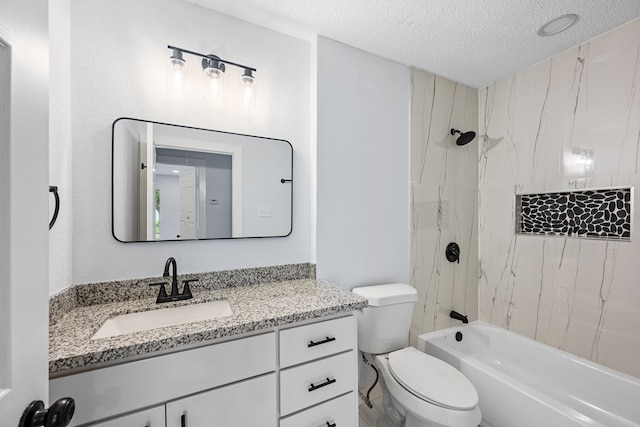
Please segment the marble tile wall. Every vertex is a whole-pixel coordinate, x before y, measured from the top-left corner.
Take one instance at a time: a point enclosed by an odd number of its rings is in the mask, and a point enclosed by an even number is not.
[[[637,227],[632,227],[631,242],[586,240],[582,239],[514,235],[514,193],[538,193],[577,189],[640,186],[640,19],[624,26],[527,69],[504,78],[479,91],[479,121],[480,125],[478,186],[479,318],[609,367],[640,377],[640,365],[637,361],[640,350],[640,238]],[[639,209],[635,205],[633,222],[637,225]]]
[[[458,323],[448,316],[452,309],[468,315],[470,320],[477,318],[478,255],[477,250],[477,164],[478,137],[462,148],[455,144],[456,138],[450,134],[450,129],[455,128],[463,131],[478,131],[478,94],[476,90],[421,70],[412,69],[413,87],[411,121],[411,199],[412,217],[411,228],[411,284],[418,290],[418,299],[414,311],[411,330],[411,342],[414,346],[418,335]],[[445,248],[449,242],[458,242],[461,254],[459,264],[449,262],[445,257]]]

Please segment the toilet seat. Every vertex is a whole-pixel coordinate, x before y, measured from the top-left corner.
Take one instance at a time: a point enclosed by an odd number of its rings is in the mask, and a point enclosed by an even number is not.
[[[470,410],[478,405],[478,396],[474,386],[463,374],[452,366],[441,360],[421,352],[411,346],[403,349],[389,353],[388,357],[390,373],[402,387],[417,397],[432,404],[449,409],[460,410]]]

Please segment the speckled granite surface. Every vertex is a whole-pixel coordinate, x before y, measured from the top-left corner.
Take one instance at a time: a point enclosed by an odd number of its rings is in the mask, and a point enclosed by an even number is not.
[[[194,298],[188,301],[160,304],[155,304],[155,296],[116,302],[83,306],[79,305],[60,316],[56,322],[50,324],[49,363],[49,373],[57,376],[68,370],[108,362],[168,349],[176,349],[182,346],[243,333],[262,330],[278,326],[358,309],[367,306],[366,300],[329,282],[310,279],[300,279],[242,286],[234,286],[209,290],[193,288]],[[233,311],[233,316],[138,332],[115,337],[91,340],[92,336],[107,319],[119,314],[158,309],[181,305],[205,302],[227,298]]]
[[[49,308],[49,323],[55,323],[66,313],[78,307],[82,307],[109,302],[116,302],[154,297],[159,290],[155,287],[150,287],[149,284],[168,280],[159,276],[144,278],[74,285],[57,294],[50,297]],[[300,279],[315,279],[315,264],[307,263],[300,264],[292,264],[219,271],[201,273],[179,274],[179,280],[199,280],[190,285],[194,294],[204,291],[209,291],[226,287],[252,285],[261,283]]]

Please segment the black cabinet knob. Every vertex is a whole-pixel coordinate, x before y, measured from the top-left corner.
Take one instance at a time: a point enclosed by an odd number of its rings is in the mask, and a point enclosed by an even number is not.
[[[75,401],[71,398],[68,397],[59,399],[51,405],[49,409],[45,409],[43,401],[33,401],[27,406],[20,419],[18,427],[65,427],[70,423],[75,411]]]

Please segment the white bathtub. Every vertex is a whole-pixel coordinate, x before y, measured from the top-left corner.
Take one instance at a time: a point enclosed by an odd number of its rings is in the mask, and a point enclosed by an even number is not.
[[[418,340],[418,348],[453,365],[469,378],[478,391],[482,416],[481,427],[558,427],[591,426],[619,427],[640,426],[640,380],[484,322],[477,321],[472,323],[421,335]],[[462,341],[456,341],[456,332],[462,332]]]

